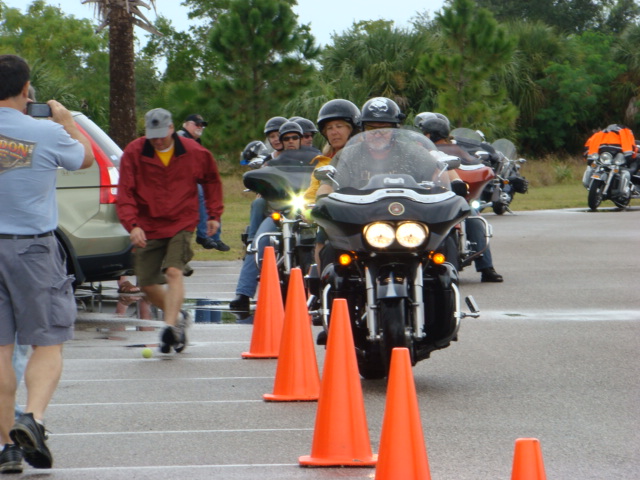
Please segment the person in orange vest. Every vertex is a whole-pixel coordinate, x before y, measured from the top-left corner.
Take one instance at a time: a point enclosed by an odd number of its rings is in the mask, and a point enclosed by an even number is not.
[[[633,183],[638,184],[640,178],[636,178],[640,164],[640,158],[638,155],[638,147],[632,130],[622,125],[617,124],[613,124],[595,133],[586,141],[584,151],[584,156],[588,159],[590,155],[597,154],[607,151],[614,155],[622,153],[625,158],[626,165],[631,175]],[[582,181],[588,189],[588,183],[591,176],[591,166],[589,164]]]

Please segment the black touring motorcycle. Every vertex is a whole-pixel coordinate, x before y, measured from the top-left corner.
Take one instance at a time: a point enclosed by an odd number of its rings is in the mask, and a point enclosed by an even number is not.
[[[267,201],[267,214],[271,216],[275,229],[258,236],[248,247],[248,253],[254,253],[263,236],[268,238],[268,245],[274,248],[283,297],[285,299],[291,269],[298,267],[305,274],[313,262],[313,255],[316,232],[316,226],[306,222],[301,213],[304,206],[302,197],[309,185],[314,166],[311,162],[317,153],[307,150],[290,150],[282,153],[279,157],[254,170],[250,170],[243,175],[243,183],[248,190],[258,193]],[[245,244],[249,243],[245,232],[242,239]],[[260,261],[256,255],[256,261]]]
[[[428,152],[436,149],[432,142],[416,132],[399,129],[387,129],[395,148],[409,145],[414,157],[417,150],[425,172],[433,171],[428,180],[417,183],[413,174],[384,172],[390,164],[373,157],[362,159],[362,155],[375,149],[373,132],[364,132],[352,138],[341,152],[337,168],[326,166],[316,170],[315,177],[327,182],[333,182],[334,192],[318,198],[312,212],[314,219],[326,232],[333,262],[324,268],[316,286],[313,278],[308,278],[310,292],[319,292],[321,308],[311,314],[321,317],[323,325],[328,329],[331,304],[334,298],[347,299],[360,374],[369,380],[387,376],[392,348],[408,347],[413,363],[428,358],[432,351],[444,348],[457,338],[461,317],[478,315],[478,309],[472,297],[466,298],[471,314],[461,312],[457,272],[437,250],[451,229],[468,215],[470,210],[466,200],[451,191],[446,169],[457,167],[438,160]],[[341,184],[341,169],[349,166],[353,161],[359,182]],[[370,179],[362,186],[362,178]]]

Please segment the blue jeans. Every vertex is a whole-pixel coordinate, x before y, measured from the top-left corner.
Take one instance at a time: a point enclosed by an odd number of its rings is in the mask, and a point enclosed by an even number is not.
[[[477,251],[483,250],[487,244],[487,240],[485,236],[485,227],[483,222],[479,220],[469,219],[469,218],[465,220],[466,224],[466,231],[469,241],[475,243]],[[493,267],[491,251],[489,245],[482,255],[474,260],[475,268],[478,272],[484,269]],[[478,211],[472,208],[471,215],[478,215]]]
[[[20,345],[16,343],[14,346],[14,349],[12,361],[15,374],[18,386],[22,380],[28,360],[29,345]],[[16,403],[15,408],[15,415],[16,419],[24,412]]]
[[[199,213],[199,222],[197,226],[196,233],[197,237],[202,238],[207,238],[207,224],[208,216],[206,210],[204,195],[202,186],[198,184]],[[212,236],[210,238],[217,242],[221,241],[220,235],[221,233],[221,224],[220,227],[216,233]]]
[[[252,298],[256,293],[258,281],[258,276],[260,272],[259,266],[255,258],[255,254],[247,254],[244,258],[236,288],[236,294],[241,295],[245,295]],[[263,233],[270,232],[275,232],[279,230],[271,217],[265,217],[261,223],[255,235],[256,238]],[[267,236],[262,238],[257,247],[257,253],[259,261],[261,261],[265,246],[269,246],[269,237]]]
[[[249,226],[247,234],[248,241],[252,241],[255,237],[256,233],[262,222],[265,218],[267,205],[266,200],[262,197],[257,197],[251,202],[250,213]]]

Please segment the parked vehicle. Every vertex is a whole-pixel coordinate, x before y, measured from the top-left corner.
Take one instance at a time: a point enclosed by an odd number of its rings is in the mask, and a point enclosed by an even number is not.
[[[583,183],[588,191],[588,206],[593,211],[597,210],[603,200],[611,200],[617,207],[622,208],[627,206],[632,198],[640,198],[640,188],[634,185],[629,171],[626,167],[626,160],[622,152],[610,146],[603,146],[599,152],[588,156],[587,160],[588,165],[583,178]]]
[[[451,133],[457,144],[492,167],[495,173],[495,178],[484,189],[480,198],[480,209],[490,206],[498,216],[508,211],[516,193],[526,193],[528,189],[528,182],[520,173],[521,165],[527,161],[523,158],[518,158],[516,147],[510,140],[500,139],[490,144],[486,143],[479,132],[466,128],[456,128]]]
[[[416,132],[400,129],[378,129],[373,136],[366,132],[354,136],[341,151],[339,168],[353,162],[356,181],[338,184],[339,175],[333,166],[319,167],[314,175],[321,180],[335,182],[334,193],[318,198],[312,212],[313,218],[326,232],[334,261],[324,267],[317,286],[310,285],[310,291],[321,291],[321,308],[313,314],[319,315],[327,331],[329,327],[330,310],[334,298],[347,299],[360,374],[367,380],[387,376],[392,348],[405,347],[409,349],[413,364],[429,357],[432,351],[445,348],[457,338],[461,318],[469,314],[461,313],[457,271],[437,251],[451,229],[468,215],[470,210],[468,203],[451,191],[449,180],[442,167],[428,151],[436,149],[432,142]],[[389,163],[374,157],[380,150],[379,139],[385,136],[397,144],[414,146],[412,152],[415,170],[421,172],[436,171],[431,180],[418,182],[409,172],[385,173]],[[476,317],[478,308],[469,296],[467,302]],[[430,150],[417,146],[426,142],[432,143]],[[361,185],[363,179],[369,179],[367,185]]]
[[[57,181],[57,196],[59,219],[59,224],[55,234],[66,253],[68,271],[76,277],[75,285],[112,280],[116,280],[123,275],[132,273],[131,244],[128,232],[122,227],[117,216],[115,205],[119,177],[118,168],[122,151],[108,135],[82,113],[73,112],[74,119],[80,130],[90,141],[96,161],[90,168],[74,171],[59,169]]]

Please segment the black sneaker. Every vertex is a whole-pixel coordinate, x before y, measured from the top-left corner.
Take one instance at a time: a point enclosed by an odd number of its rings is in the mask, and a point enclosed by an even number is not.
[[[211,249],[216,248],[217,242],[210,238],[206,237],[196,237],[196,243],[200,244],[203,248],[207,249]]]
[[[485,282],[498,283],[503,282],[503,277],[495,271],[496,270],[492,267],[481,270],[481,282]]]
[[[10,436],[13,442],[21,448],[24,455],[24,459],[35,468],[43,469],[52,467],[53,459],[50,451],[46,445],[45,441],[47,437],[44,426],[36,422],[32,413],[27,413],[20,416],[10,431]]]
[[[216,244],[212,247],[220,251],[225,252],[230,250],[230,247],[222,241],[221,240],[219,241],[213,241],[214,244]]]
[[[174,334],[174,330],[172,326],[166,326],[161,334],[160,343],[159,349],[161,353],[166,354],[170,353],[171,348],[176,342]]]
[[[24,470],[22,464],[23,454],[21,448],[17,445],[13,444],[5,444],[4,448],[0,454],[0,473],[20,473]]]
[[[174,336],[176,337],[176,341],[173,346],[174,350],[178,353],[182,352],[186,347],[188,343],[186,332],[191,323],[191,319],[189,313],[184,310],[180,310],[180,317],[178,318],[177,327],[178,332],[177,335],[174,331]]]

